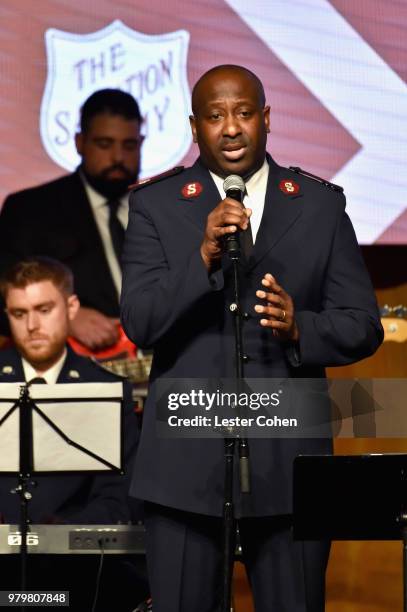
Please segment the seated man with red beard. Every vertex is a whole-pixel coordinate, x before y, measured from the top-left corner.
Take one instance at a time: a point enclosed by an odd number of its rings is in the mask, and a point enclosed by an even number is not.
[[[35,476],[35,487],[31,482],[28,487],[32,497],[28,505],[28,513],[31,523],[104,524],[128,523],[133,519],[131,502],[128,497],[129,469],[135,453],[138,437],[138,424],[133,408],[130,384],[116,375],[106,371],[92,360],[76,355],[66,344],[70,326],[79,309],[79,299],[73,292],[73,277],[69,269],[58,261],[40,257],[24,260],[14,265],[5,275],[0,284],[0,290],[5,302],[14,346],[0,352],[0,383],[10,383],[42,378],[47,384],[89,382],[124,382],[124,459],[125,475],[89,475],[81,472],[75,475]],[[91,610],[99,562],[98,555],[72,557],[68,555],[55,556],[35,555],[35,563],[28,563],[28,589],[70,590],[70,610]],[[110,555],[104,561],[100,593],[96,610],[130,612],[146,594],[146,582],[139,579],[133,564],[120,556]],[[17,484],[17,477],[0,475],[0,516],[3,523],[16,524],[20,519],[20,497],[10,492]],[[0,590],[19,588],[19,562],[12,555],[0,555]]]

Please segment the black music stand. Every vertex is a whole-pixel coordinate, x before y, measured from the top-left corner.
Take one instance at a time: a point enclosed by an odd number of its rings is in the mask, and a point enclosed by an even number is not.
[[[70,474],[80,471],[92,474],[108,471],[123,474],[123,456],[122,441],[123,437],[122,400],[123,392],[122,383],[83,383],[51,385],[32,385],[23,382],[0,384],[0,440],[4,452],[0,459],[0,473],[18,476],[18,485],[13,492],[19,495],[21,502],[20,524],[21,536],[21,589],[25,591],[27,583],[27,534],[29,527],[28,505],[32,495],[26,487],[32,476],[57,473]],[[103,404],[105,409],[102,420],[100,408]],[[79,412],[84,419],[78,422]],[[106,432],[106,416],[109,422]],[[115,431],[117,435],[113,441]],[[99,439],[103,440],[102,446]]]
[[[367,455],[331,456],[298,456],[294,462],[293,499],[294,527],[294,539],[301,540],[403,540],[403,574],[404,612],[407,612],[407,454],[371,454]]]

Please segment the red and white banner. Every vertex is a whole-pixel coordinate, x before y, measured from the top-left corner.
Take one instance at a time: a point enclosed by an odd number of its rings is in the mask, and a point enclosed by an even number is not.
[[[272,114],[269,151],[281,165],[294,165],[345,186],[349,212],[361,243],[407,243],[407,4],[394,0],[271,0],[267,2],[260,0],[123,0],[114,3],[97,0],[85,4],[79,0],[2,0],[0,28],[0,107],[1,202],[8,193],[55,178],[78,164],[73,142],[81,103],[92,91],[105,87],[120,87],[138,98],[145,122],[142,176],[152,175],[181,163],[190,164],[197,155],[196,145],[192,145],[188,122],[190,89],[204,71],[219,63],[243,64],[254,71],[264,83]]]

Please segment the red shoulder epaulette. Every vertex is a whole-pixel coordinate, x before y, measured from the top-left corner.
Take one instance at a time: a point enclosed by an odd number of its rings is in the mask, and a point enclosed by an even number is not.
[[[325,186],[335,191],[340,192],[344,191],[343,187],[336,184],[330,182],[322,178],[303,170],[299,167],[290,166],[289,169],[293,171],[306,177],[316,181]]]
[[[137,190],[148,185],[158,182],[164,179],[178,174],[184,170],[184,166],[178,166],[155,176],[142,179],[133,184],[129,186],[129,190]]]

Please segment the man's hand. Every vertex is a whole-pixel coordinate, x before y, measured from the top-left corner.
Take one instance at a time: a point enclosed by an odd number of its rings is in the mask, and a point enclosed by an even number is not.
[[[294,316],[294,306],[291,297],[277,283],[274,277],[270,274],[266,274],[261,281],[266,290],[258,290],[255,295],[264,301],[264,304],[255,306],[255,311],[264,315],[265,318],[260,319],[260,325],[271,328],[274,335],[284,341],[298,342],[299,338],[299,331]]]
[[[95,309],[84,307],[80,307],[79,311],[70,325],[70,334],[83,345],[92,350],[102,349],[113,345],[118,339],[117,320],[107,317]]]
[[[250,216],[252,211],[246,208],[236,200],[229,198],[224,198],[218,205],[208,216],[206,228],[203,241],[200,249],[202,258],[207,269],[210,270],[220,260],[223,250],[223,238],[227,235],[232,234],[239,230],[245,230],[248,226]]]

